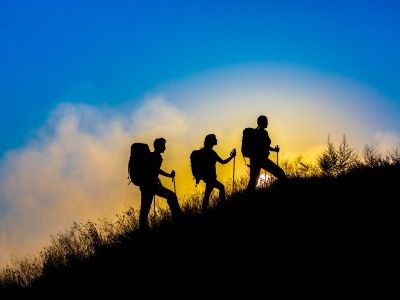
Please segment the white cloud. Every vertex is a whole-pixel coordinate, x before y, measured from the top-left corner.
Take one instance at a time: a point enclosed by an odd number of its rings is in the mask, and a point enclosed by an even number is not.
[[[146,101],[140,108],[129,113],[111,115],[97,108],[85,105],[62,104],[52,115],[47,125],[41,129],[39,137],[25,147],[9,152],[1,166],[2,173],[0,198],[7,210],[0,220],[0,246],[1,250],[0,263],[4,263],[9,255],[23,255],[39,248],[48,241],[49,235],[60,232],[67,228],[74,222],[84,222],[104,217],[111,218],[129,206],[139,207],[138,189],[127,185],[127,164],[129,156],[130,144],[137,139],[143,139],[150,143],[156,136],[171,135],[182,136],[188,128],[187,120],[182,112],[160,97]]]

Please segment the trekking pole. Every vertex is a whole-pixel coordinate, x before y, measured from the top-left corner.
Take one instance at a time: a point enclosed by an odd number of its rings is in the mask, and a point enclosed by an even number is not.
[[[279,158],[278,160],[279,156],[279,149],[280,151],[279,146],[277,146],[278,151],[276,152],[277,156],[277,166],[279,166]]]
[[[175,178],[173,177],[172,179],[174,187],[174,192],[176,195],[176,189]]]
[[[230,154],[231,158],[233,157],[233,174],[232,189],[232,193],[234,192],[235,184],[235,161],[236,153],[236,149],[233,149]]]
[[[233,157],[233,177],[232,188],[232,192],[234,192],[235,184],[235,157]]]

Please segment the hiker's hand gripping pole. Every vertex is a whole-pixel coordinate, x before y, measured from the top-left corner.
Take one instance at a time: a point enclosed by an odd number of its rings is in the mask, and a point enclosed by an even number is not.
[[[275,149],[277,156],[277,163],[276,163],[279,167],[279,153],[280,149],[278,145],[275,147]]]

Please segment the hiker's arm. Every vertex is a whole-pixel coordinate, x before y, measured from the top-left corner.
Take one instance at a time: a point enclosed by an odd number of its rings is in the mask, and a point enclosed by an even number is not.
[[[168,173],[164,171],[161,169],[160,168],[159,173],[160,175],[164,175],[163,176],[172,178],[175,177],[175,173],[174,169],[171,173]]]
[[[228,158],[223,160],[222,158],[218,157],[218,162],[224,165],[225,164],[226,164],[231,161],[231,159],[234,157],[230,156]]]
[[[224,160],[222,160],[218,155],[218,162],[222,163],[220,164],[225,164],[229,162],[231,160],[236,156],[236,151],[237,150],[233,149],[230,154],[230,157]]]

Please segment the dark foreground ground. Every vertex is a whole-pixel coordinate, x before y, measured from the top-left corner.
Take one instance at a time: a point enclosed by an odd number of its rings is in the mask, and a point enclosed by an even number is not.
[[[251,194],[238,193],[225,204],[216,207],[203,216],[186,216],[180,224],[167,224],[147,233],[135,232],[120,245],[101,250],[97,256],[85,262],[72,263],[62,270],[47,270],[43,277],[35,281],[32,288],[22,292],[43,294],[48,293],[57,297],[67,294],[78,295],[86,294],[99,295],[106,293],[128,293],[129,298],[139,299],[161,295],[165,297],[196,298],[228,296],[265,298],[273,294],[283,298],[288,294],[324,297],[331,295],[342,297],[368,295],[382,296],[390,291],[397,281],[399,225],[397,204],[399,197],[400,176],[397,168],[361,171],[348,176],[335,179],[294,179]]]

